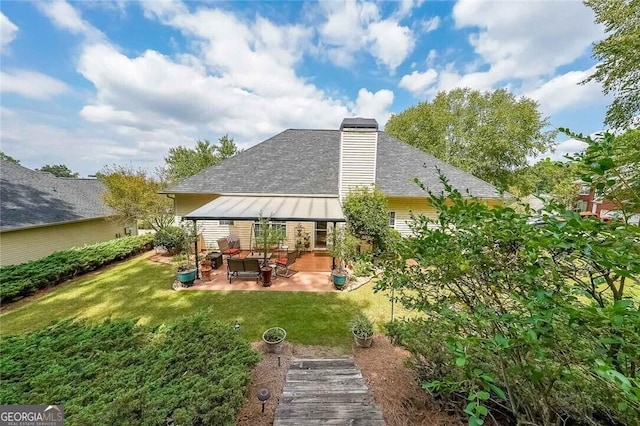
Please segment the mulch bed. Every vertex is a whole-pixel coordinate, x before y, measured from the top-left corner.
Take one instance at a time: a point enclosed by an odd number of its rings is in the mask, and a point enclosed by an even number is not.
[[[272,425],[280,396],[283,390],[287,371],[292,358],[330,358],[348,355],[353,356],[356,364],[362,373],[375,401],[381,407],[386,424],[390,426],[425,425],[441,426],[446,425],[463,425],[467,423],[462,419],[440,411],[437,405],[426,392],[421,389],[413,373],[404,365],[404,361],[409,357],[409,353],[401,348],[393,346],[385,336],[375,336],[372,347],[364,349],[355,347],[348,353],[338,348],[315,346],[296,345],[285,343],[281,354],[267,353],[263,342],[252,343],[253,348],[263,353],[263,358],[253,370],[247,401],[237,415],[237,424],[242,426],[265,425]],[[272,395],[265,405],[265,412],[262,414],[262,406],[257,397],[258,390],[267,387]],[[281,360],[278,367],[278,356]]]

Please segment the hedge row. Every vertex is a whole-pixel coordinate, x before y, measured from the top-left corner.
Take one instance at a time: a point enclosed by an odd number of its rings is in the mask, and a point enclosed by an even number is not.
[[[153,235],[147,234],[116,239],[110,241],[73,249],[55,252],[48,256],[37,260],[15,265],[7,266],[0,268],[0,303],[10,302],[33,293],[48,286],[54,286],[68,279],[94,270],[100,267],[152,248],[153,244]]]
[[[211,320],[212,314],[205,311],[158,326],[135,326],[137,320],[119,321],[106,321],[98,325],[68,320],[29,334],[4,337],[0,354],[0,374],[3,384],[0,388],[0,404],[63,404],[66,425],[234,425],[236,412],[244,402],[251,369],[260,357],[234,329],[233,325]]]

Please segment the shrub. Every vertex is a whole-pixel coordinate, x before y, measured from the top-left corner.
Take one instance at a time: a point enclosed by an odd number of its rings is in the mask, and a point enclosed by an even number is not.
[[[366,316],[362,314],[358,314],[353,317],[349,324],[351,331],[357,336],[364,339],[373,336],[374,330],[372,321]]]
[[[640,314],[633,300],[623,293],[635,284],[625,278],[640,274],[638,230],[597,221],[583,220],[575,213],[560,209],[562,220],[550,219],[544,228],[527,224],[528,217],[508,207],[498,206],[491,208],[477,200],[465,198],[442,178],[447,193],[441,196],[430,194],[429,201],[438,211],[437,228],[426,216],[417,216],[413,225],[413,238],[400,240],[396,245],[397,257],[386,260],[384,277],[378,282],[377,289],[394,289],[396,298],[407,308],[419,312],[418,318],[400,321],[387,328],[393,336],[411,351],[424,388],[458,405],[469,417],[469,425],[481,425],[489,414],[508,418],[512,423],[550,425],[561,424],[633,424],[640,407],[640,390],[637,379],[640,370],[636,357],[640,350]],[[604,285],[597,284],[598,271]]]
[[[149,249],[154,236],[148,235],[142,235],[122,238],[74,249],[55,252],[44,258],[16,265],[7,266],[0,268],[0,302],[6,303],[31,294],[48,286],[53,286],[73,277],[96,269],[100,267]]]
[[[0,404],[40,404],[45,401],[64,405],[66,425],[97,424],[130,424],[134,425],[189,424],[235,425],[235,413],[243,403],[251,368],[258,360],[258,355],[234,330],[232,325],[211,320],[209,313],[202,312],[157,327],[135,326],[136,320],[124,321],[106,321],[96,326],[83,322],[62,321],[42,330],[28,334],[3,338],[3,349],[0,355],[0,374],[4,380],[0,391]]]
[[[165,247],[171,255],[185,251],[187,247],[187,238],[184,231],[181,227],[173,226],[170,226],[159,229],[154,236],[154,243],[156,247]]]

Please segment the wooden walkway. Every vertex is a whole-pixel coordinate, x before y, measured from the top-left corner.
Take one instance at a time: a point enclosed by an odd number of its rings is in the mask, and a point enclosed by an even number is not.
[[[380,409],[375,405],[361,374],[356,368],[352,358],[339,358],[335,359],[293,359],[287,374],[285,386],[275,416],[274,426],[322,425],[379,426],[385,425]]]

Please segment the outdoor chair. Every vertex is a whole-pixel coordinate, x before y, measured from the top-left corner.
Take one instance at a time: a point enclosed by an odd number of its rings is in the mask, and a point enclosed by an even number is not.
[[[220,252],[224,255],[229,255],[227,256],[232,257],[240,253],[240,249],[238,248],[231,248],[226,238],[221,238],[217,240]]]
[[[230,284],[233,276],[240,277],[244,275],[248,275],[256,278],[256,284],[260,276],[260,270],[261,272],[259,261],[258,259],[237,259],[229,258],[227,261],[227,277]]]
[[[293,263],[294,264],[297,258],[297,251],[287,252],[286,257],[282,257],[276,260],[275,265],[275,270],[276,276],[282,276],[288,278],[295,274],[298,271],[291,270],[290,267]]]

